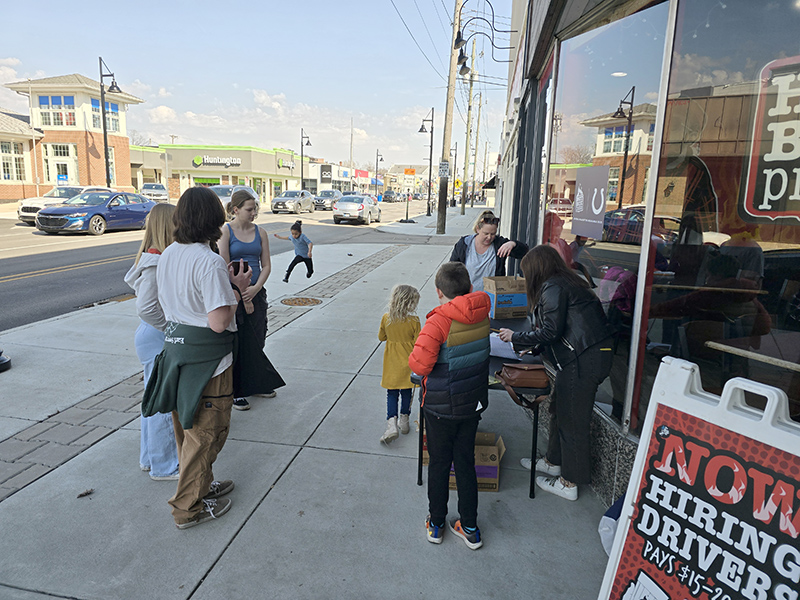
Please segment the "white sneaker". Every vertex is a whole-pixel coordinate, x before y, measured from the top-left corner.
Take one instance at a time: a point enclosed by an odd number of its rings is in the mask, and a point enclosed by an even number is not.
[[[409,419],[410,415],[400,414],[398,420],[398,427],[401,434],[409,434],[410,428]]]
[[[536,476],[536,483],[538,487],[547,492],[554,494],[567,500],[574,501],[578,499],[578,489],[577,485],[570,487],[565,485],[562,481],[560,477],[554,476]]]
[[[399,434],[397,424],[397,417],[392,417],[387,420],[387,428],[383,435],[381,436],[380,441],[385,444],[388,444],[398,438]]]
[[[561,476],[561,465],[551,465],[543,458],[539,458],[536,463],[535,468],[537,472],[541,472],[551,476]],[[521,466],[527,470],[531,470],[532,462],[531,458],[522,458],[520,461]]]

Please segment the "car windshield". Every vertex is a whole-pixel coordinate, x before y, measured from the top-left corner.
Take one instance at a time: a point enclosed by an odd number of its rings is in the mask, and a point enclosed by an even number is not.
[[[142,188],[142,190],[155,190],[164,191],[165,187],[161,184],[144,184]]]
[[[44,194],[44,197],[55,198],[70,198],[79,194],[81,188],[69,187],[56,187]]]
[[[104,203],[112,196],[112,192],[90,192],[81,194],[69,199],[64,203],[67,205],[87,205],[96,206]]]
[[[334,190],[326,190],[319,193],[319,197],[333,197],[336,195]]]
[[[227,197],[231,196],[233,192],[233,187],[215,186],[211,186],[210,189],[214,191],[220,198]]]
[[[353,203],[361,203],[365,201],[365,197],[361,196],[348,196],[342,199],[338,202]]]
[[[298,197],[302,194],[298,191],[288,191],[281,194],[281,197],[287,197],[291,198]]]

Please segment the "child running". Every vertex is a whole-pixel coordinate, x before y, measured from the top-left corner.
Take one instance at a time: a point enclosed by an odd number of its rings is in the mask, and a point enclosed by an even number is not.
[[[382,317],[378,336],[380,341],[385,341],[381,386],[387,390],[387,428],[379,440],[387,445],[399,436],[398,431],[403,434],[408,434],[412,399],[411,370],[407,362],[421,328],[419,318],[413,314],[418,305],[420,295],[417,289],[408,285],[396,285],[391,292],[388,310]],[[398,397],[402,398],[398,423]]]
[[[295,256],[287,269],[283,282],[288,283],[290,275],[295,266],[301,262],[305,263],[307,270],[307,278],[311,277],[313,273],[313,267],[312,256],[313,244],[309,238],[302,233],[302,221],[298,220],[290,227],[291,238],[274,234],[275,237],[282,240],[291,240],[294,246],[295,252]]]

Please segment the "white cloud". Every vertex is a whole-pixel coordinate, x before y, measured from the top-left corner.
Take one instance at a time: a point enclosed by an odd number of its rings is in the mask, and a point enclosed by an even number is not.
[[[16,58],[10,57],[8,58],[0,58],[0,66],[13,67],[19,65],[21,61]]]
[[[685,54],[676,56],[673,65],[673,72],[670,85],[672,91],[676,92],[681,90],[707,86],[717,86],[745,81],[742,71],[728,71],[725,66],[730,62],[728,58],[715,59],[710,57],[693,54]]]
[[[151,94],[152,87],[136,78],[133,82],[127,83],[124,86],[124,91],[138,97],[143,98]]]
[[[159,98],[170,97],[172,96],[172,93],[168,91],[165,87],[161,87],[158,91],[157,95]]]
[[[651,101],[656,101],[658,98],[658,92],[649,92],[644,95],[644,99]]]
[[[150,122],[154,124],[168,124],[176,122],[176,113],[174,109],[164,105],[161,105],[151,109],[146,110],[149,116]]]

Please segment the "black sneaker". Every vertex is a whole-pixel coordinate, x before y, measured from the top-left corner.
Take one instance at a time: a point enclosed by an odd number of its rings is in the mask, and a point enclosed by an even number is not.
[[[289,282],[288,275],[284,277],[282,281],[285,283],[288,283]]]
[[[234,489],[234,482],[230,480],[218,481],[215,480],[211,483],[208,494],[203,499],[214,499],[226,495]]]
[[[250,409],[250,405],[246,398],[236,398],[233,402],[233,408],[237,410],[244,411]]]
[[[449,527],[452,532],[463,539],[468,547],[473,550],[476,550],[482,546],[482,540],[480,534],[480,530],[476,527],[474,531],[468,534],[461,525],[460,519],[455,519],[449,522]]]
[[[219,517],[226,513],[230,508],[232,503],[230,499],[203,499],[204,509],[188,522],[182,523],[176,523],[176,527],[180,529],[186,529],[205,522]]]
[[[307,278],[311,278],[313,273],[307,273],[306,276]]]

